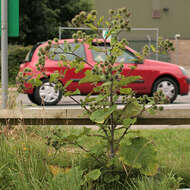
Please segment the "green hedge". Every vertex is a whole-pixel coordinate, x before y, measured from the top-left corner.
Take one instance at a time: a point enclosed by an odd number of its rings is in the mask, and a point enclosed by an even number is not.
[[[9,77],[8,75],[9,84],[15,84],[16,80],[15,79],[19,70],[20,63],[21,64],[24,60],[26,55],[31,48],[31,46],[23,47],[25,46],[17,45],[9,45],[8,50],[8,73]],[[1,71],[0,73],[1,76]],[[0,61],[1,63],[1,59]],[[1,66],[0,69],[1,70]]]

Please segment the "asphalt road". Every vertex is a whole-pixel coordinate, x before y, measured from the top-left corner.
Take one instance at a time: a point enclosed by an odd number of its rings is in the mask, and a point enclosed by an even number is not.
[[[177,98],[173,104],[179,104],[180,107],[180,104],[183,108],[184,104],[190,104],[190,94],[186,96],[178,96]],[[19,96],[17,98],[17,103],[22,103],[24,105],[33,105],[35,104],[31,103],[26,94],[19,94]],[[71,98],[67,97],[63,97],[59,103],[59,106],[69,106],[70,104],[73,105],[77,105]],[[79,101],[79,100],[84,98],[84,96],[74,96],[75,99]]]

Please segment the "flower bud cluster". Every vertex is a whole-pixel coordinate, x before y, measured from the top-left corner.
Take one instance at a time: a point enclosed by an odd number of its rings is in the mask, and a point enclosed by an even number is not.
[[[169,101],[167,97],[165,96],[161,90],[160,90],[156,92],[155,91],[153,98],[153,99],[156,105],[157,104],[165,104],[169,103]]]
[[[77,27],[83,24],[88,23],[94,23],[95,19],[96,21],[96,17],[97,13],[96,10],[92,10],[91,12],[87,14],[85,11],[82,11],[72,19],[72,24]]]
[[[163,53],[167,53],[169,51],[174,51],[173,43],[168,39],[164,40],[161,38],[160,37],[158,47],[161,52]]]
[[[122,8],[115,10],[111,9],[109,10],[109,14],[110,18],[112,21],[113,28],[116,30],[122,30],[123,28],[123,30],[127,29],[125,30],[130,31],[129,22],[130,24],[130,19],[129,19],[131,15],[128,10],[127,8]]]
[[[143,48],[142,52],[143,54],[143,56],[148,56],[150,53],[150,47],[147,45],[146,44]]]

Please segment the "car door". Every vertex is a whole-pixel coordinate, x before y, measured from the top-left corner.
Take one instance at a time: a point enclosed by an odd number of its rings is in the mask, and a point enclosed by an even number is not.
[[[147,88],[149,84],[148,77],[149,74],[148,67],[143,64],[145,63],[141,63],[136,60],[138,60],[136,54],[135,56],[135,51],[129,48],[125,48],[127,49],[123,50],[123,54],[117,58],[116,63],[117,64],[123,64],[124,66],[124,70],[123,68],[122,74],[126,76],[138,76],[142,77],[140,78],[133,83],[130,84],[126,87],[129,87],[133,89],[137,94],[147,93],[147,89],[151,90],[149,89],[151,88]],[[93,61],[92,61],[94,65],[97,62],[105,61],[106,57],[105,53],[96,51],[95,50],[91,50],[92,57]],[[104,44],[99,44],[98,48],[104,48]],[[137,69],[131,70],[131,66],[135,66],[136,68]],[[109,49],[109,43],[107,46],[108,46]]]
[[[80,90],[81,94],[85,94],[92,90],[93,86],[89,83],[87,83],[79,84],[80,79],[82,79],[85,75],[86,70],[91,69],[89,65],[88,64],[84,64],[84,68],[81,71],[77,72],[75,68],[67,68],[63,63],[62,65],[63,61],[61,61],[61,56],[64,56],[65,59],[68,63],[71,62],[75,61],[76,57],[84,59],[81,62],[85,63],[87,58],[86,59],[85,45],[80,43],[70,42],[69,41],[70,49],[71,47],[70,52],[66,52],[64,49],[64,43],[60,43],[59,46],[54,49],[50,50],[52,51],[54,55],[49,62],[50,62],[49,67],[51,69],[51,73],[56,71],[58,71],[63,74],[66,69],[67,71],[61,79],[62,84],[65,85],[68,81],[72,80],[72,82],[67,88],[68,91],[74,91],[78,89]],[[48,67],[46,67],[46,70],[48,70]]]
[[[142,62],[140,62],[134,52],[133,52],[128,49],[124,50],[122,55],[118,57],[117,62],[117,64],[123,64],[124,66],[124,68],[122,74],[126,76],[139,76],[140,78],[134,82],[128,85],[129,86],[126,86],[131,88],[138,94],[148,93],[147,90],[149,90],[150,83],[149,79],[149,68]],[[130,68],[134,66],[137,68],[133,69],[132,69]]]

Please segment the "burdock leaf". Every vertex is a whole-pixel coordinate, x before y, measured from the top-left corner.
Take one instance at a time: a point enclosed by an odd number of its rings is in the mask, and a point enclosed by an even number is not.
[[[139,169],[140,172],[145,175],[152,176],[156,174],[157,172],[158,167],[157,152],[153,143],[149,139],[142,137],[134,137],[136,138],[131,138],[129,139],[130,143],[123,142],[121,145],[119,153],[121,157],[119,158],[128,166],[134,168]]]
[[[114,105],[109,108],[103,109],[99,109],[94,112],[91,114],[90,119],[95,122],[101,124],[103,124],[108,117],[116,110],[117,106],[115,105]]]
[[[98,169],[95,169],[93,170],[88,173],[87,173],[85,177],[86,177],[87,181],[92,181],[96,180],[100,177],[101,173],[102,172]]]
[[[132,93],[132,89],[130,88],[120,88],[120,93],[123,94],[127,95]]]
[[[132,118],[134,119],[128,118],[126,119],[124,119],[123,122],[123,126],[128,128],[130,125],[134,125],[137,120],[137,118]]]
[[[125,119],[133,117],[137,117],[141,112],[143,108],[143,106],[139,104],[139,103],[135,101],[136,102],[129,102],[122,111],[121,119]]]

